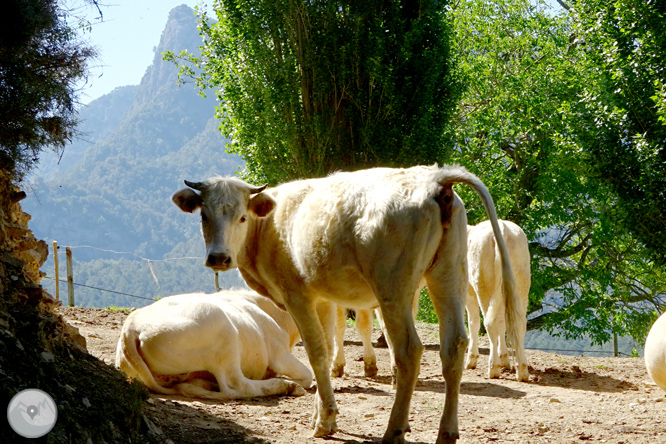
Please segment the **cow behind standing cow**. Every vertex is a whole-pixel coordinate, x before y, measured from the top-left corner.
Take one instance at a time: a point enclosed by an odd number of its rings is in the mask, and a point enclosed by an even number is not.
[[[663,390],[666,391],[666,313],[663,313],[655,322],[651,328],[647,337],[644,349],[644,359],[647,371],[652,380]]]
[[[502,367],[510,368],[507,345],[505,338],[507,318],[505,314],[507,302],[501,289],[502,283],[502,266],[500,254],[490,222],[486,221],[477,225],[468,227],[468,247],[469,285],[466,307],[471,340],[468,349],[465,366],[469,369],[476,368],[479,352],[479,343],[478,334],[480,326],[479,306],[484,314],[484,324],[488,333],[490,348],[488,368],[488,378],[496,378],[500,376]],[[526,331],[526,317],[531,279],[530,266],[530,257],[527,239],[522,229],[512,222],[500,220],[499,225],[509,253],[516,283],[516,292],[518,299],[518,324],[514,327],[518,334],[517,343],[513,344],[517,361],[516,372],[518,381],[529,381],[529,373],[524,348],[524,338]]]
[[[195,293],[167,297],[131,313],[124,323],[116,352],[116,366],[130,377],[139,379],[150,389],[158,393],[220,400],[277,395],[303,395],[312,382],[312,372],[291,354],[291,350],[300,337],[292,318],[268,299],[249,291],[227,291],[210,294]],[[292,382],[276,376],[287,376]]]
[[[323,303],[358,309],[380,308],[394,354],[397,371],[397,389],[383,443],[402,443],[409,426],[410,401],[416,384],[423,347],[418,337],[412,316],[413,299],[422,277],[426,280],[440,326],[440,351],[446,394],[437,443],[454,443],[459,437],[457,411],[464,356],[468,341],[463,315],[467,286],[467,221],[463,203],[451,187],[457,182],[467,183],[479,194],[492,223],[502,256],[503,284],[508,303],[517,306],[509,257],[500,232],[492,199],[482,181],[461,167],[432,167],[402,169],[379,168],[348,173],[337,173],[326,178],[294,181],[265,191],[265,187],[254,187],[237,178],[211,178],[204,182],[185,182],[188,187],[174,194],[173,201],[185,212],[201,211],[202,229],[207,253],[206,266],[221,271],[238,268],[249,286],[287,309],[294,318],[304,342],[318,384],[313,421],[314,437],[335,433],[337,409],[330,379],[330,355],[334,316],[325,317],[323,326],[316,309]],[[512,320],[518,314],[511,305],[506,313]],[[511,328],[516,322],[509,322],[510,336],[515,339],[518,335]]]

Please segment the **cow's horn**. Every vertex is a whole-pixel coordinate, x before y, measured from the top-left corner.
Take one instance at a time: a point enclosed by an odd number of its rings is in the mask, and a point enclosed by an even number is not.
[[[187,180],[184,180],[185,185],[191,188],[196,190],[201,191],[203,190],[203,183],[201,182],[191,182]]]
[[[268,184],[264,184],[264,185],[257,187],[251,187],[250,190],[250,194],[256,194],[261,192],[266,189],[266,188]]]

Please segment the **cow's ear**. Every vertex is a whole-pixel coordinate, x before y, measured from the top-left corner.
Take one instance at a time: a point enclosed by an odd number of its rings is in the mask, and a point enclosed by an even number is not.
[[[265,217],[274,209],[276,205],[276,201],[272,197],[265,193],[262,192],[255,195],[250,199],[248,207],[250,211],[254,212],[258,217]]]
[[[192,189],[187,188],[179,191],[175,193],[172,197],[172,201],[184,212],[191,213],[202,206],[203,201],[201,196]]]

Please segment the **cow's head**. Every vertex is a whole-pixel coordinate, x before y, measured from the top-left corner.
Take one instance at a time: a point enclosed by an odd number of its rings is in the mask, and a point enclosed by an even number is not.
[[[192,213],[196,210],[200,209],[202,224],[202,231],[206,248],[206,258],[205,265],[217,271],[223,271],[237,267],[237,256],[245,242],[248,230],[248,225],[257,217],[265,217],[272,211],[276,204],[275,199],[263,192],[267,185],[259,187],[252,186],[237,178],[231,177],[215,177],[203,182],[184,182],[189,187],[179,191],[172,196],[173,202],[184,212]]]

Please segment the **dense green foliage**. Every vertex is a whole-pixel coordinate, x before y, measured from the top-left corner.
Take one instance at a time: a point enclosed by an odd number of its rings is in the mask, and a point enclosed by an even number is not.
[[[76,123],[76,83],[86,75],[86,61],[94,55],[93,49],[83,45],[67,21],[68,13],[60,7],[56,0],[8,0],[3,3],[0,20],[0,168],[14,172],[18,180],[38,161],[40,152],[48,147],[62,148],[75,133]]]
[[[619,224],[639,238],[656,260],[666,264],[666,118],[665,112],[666,58],[666,3],[662,1],[618,0],[611,2],[596,0],[581,0],[572,4],[576,36],[585,55],[588,81],[578,103],[572,103],[569,116],[576,131],[571,135],[585,152],[589,166],[588,173],[593,179],[610,187],[619,200],[615,217]]]
[[[195,78],[202,89],[215,88],[219,100],[218,115],[221,119],[223,132],[231,140],[230,149],[244,157],[250,177],[274,184],[286,180],[324,175],[337,170],[353,170],[371,166],[400,166],[435,163],[444,144],[443,133],[459,93],[459,86],[452,74],[449,50],[449,26],[444,14],[447,2],[430,0],[418,2],[377,0],[362,2],[331,0],[313,2],[262,0],[246,1],[222,0],[216,3],[216,23],[203,13],[200,22],[204,42],[201,58],[182,53],[184,71]]]
[[[587,48],[575,37],[578,24],[570,14],[553,14],[544,3],[521,0],[469,0],[458,4],[454,12],[456,53],[467,85],[451,135],[459,149],[446,160],[460,162],[479,175],[490,188],[500,215],[519,224],[528,235],[532,257],[532,283],[529,312],[533,314],[527,328],[544,328],[570,338],[578,338],[587,334],[594,343],[608,342],[612,331],[639,339],[645,335],[666,295],[664,269],[654,262],[648,247],[626,227],[621,197],[614,188],[590,171],[591,153],[587,146],[578,143],[578,135],[585,132],[583,121],[600,118],[590,111],[582,117],[581,110],[595,84],[590,81],[596,61],[588,57]],[[479,223],[486,215],[473,195],[463,189],[461,193],[468,207],[470,224]],[[621,180],[619,171],[612,176]],[[616,160],[607,155],[609,163]]]

